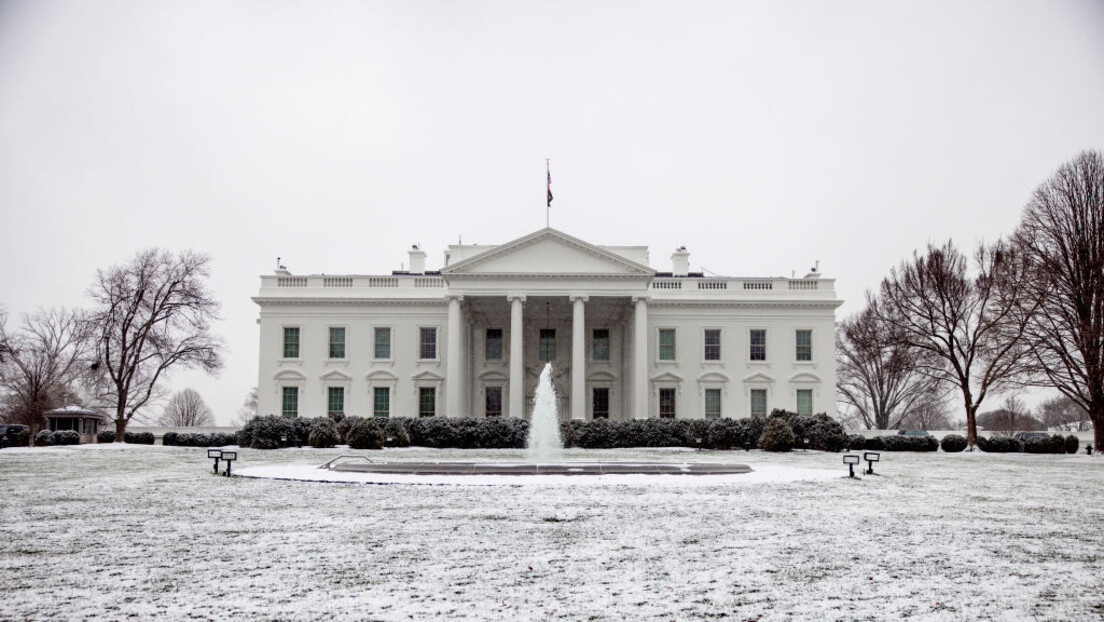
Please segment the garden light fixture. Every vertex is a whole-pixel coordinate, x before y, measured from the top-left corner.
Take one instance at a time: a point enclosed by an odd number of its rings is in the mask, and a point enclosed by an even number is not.
[[[863,457],[868,463],[868,470],[865,472],[868,474],[874,474],[873,467],[873,463],[880,461],[880,453],[876,452],[865,452]]]
[[[849,477],[854,478],[854,465],[859,464],[860,460],[860,456],[856,454],[845,454],[843,457],[843,462],[848,465],[849,469]]]

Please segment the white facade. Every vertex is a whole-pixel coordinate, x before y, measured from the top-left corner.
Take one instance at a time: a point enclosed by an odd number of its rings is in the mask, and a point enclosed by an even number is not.
[[[425,252],[410,251],[411,271],[384,275],[293,275],[283,270],[264,277],[256,302],[260,307],[259,413],[315,417],[334,409],[353,415],[528,416],[538,375],[547,359],[552,363],[562,417],[627,419],[664,416],[741,418],[776,409],[835,414],[834,314],[841,301],[835,297],[834,281],[812,273],[801,279],[708,277],[689,272],[689,254],[682,248],[673,253],[671,273],[649,268],[647,247],[602,247],[548,228],[499,246],[449,246],[440,272],[425,272]]]

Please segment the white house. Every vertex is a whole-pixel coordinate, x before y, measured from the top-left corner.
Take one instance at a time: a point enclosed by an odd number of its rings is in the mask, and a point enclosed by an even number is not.
[[[552,363],[563,418],[746,417],[776,409],[835,414],[834,313],[839,304],[832,281],[813,272],[802,278],[707,277],[689,271],[689,253],[682,247],[673,252],[671,272],[658,272],[648,266],[648,248],[641,246],[598,246],[547,227],[498,246],[450,245],[440,271],[425,270],[426,254],[415,246],[409,253],[410,270],[383,275],[294,275],[283,269],[264,277],[255,301],[260,307],[259,413],[314,417],[333,410],[361,416],[528,416],[537,379],[546,361]]]

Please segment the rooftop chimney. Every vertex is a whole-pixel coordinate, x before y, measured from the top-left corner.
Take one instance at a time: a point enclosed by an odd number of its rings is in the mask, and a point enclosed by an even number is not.
[[[672,274],[675,276],[687,276],[689,272],[689,252],[687,251],[685,246],[679,246],[671,256],[672,264]]]
[[[409,252],[409,272],[412,274],[425,274],[425,262],[427,254],[423,251],[419,249],[419,245],[414,244]]]

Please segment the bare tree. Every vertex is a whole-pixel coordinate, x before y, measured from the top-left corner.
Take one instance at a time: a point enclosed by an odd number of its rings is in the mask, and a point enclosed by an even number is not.
[[[253,387],[248,394],[242,406],[237,412],[236,423],[243,426],[258,415],[258,387]]]
[[[87,325],[81,311],[67,309],[51,309],[24,316],[20,330],[8,335],[5,326],[6,317],[0,318],[0,382],[4,392],[4,399],[15,421],[30,426],[32,439],[36,430],[43,422],[43,412],[65,405],[63,401],[72,395],[70,385],[78,380],[88,367]]]
[[[934,399],[924,400],[915,408],[909,411],[900,424],[900,428],[918,430],[947,430],[954,429],[954,424],[947,410],[947,404],[946,395],[942,393],[936,393]]]
[[[1031,298],[1040,311],[1031,315],[1027,334],[1031,343],[1037,381],[1056,389],[1086,411],[1094,426],[1094,439],[1098,448],[1104,441],[1104,154],[1086,151],[1065,164],[1048,180],[1037,188],[1025,209],[1014,239],[1032,264]]]
[[[158,420],[159,425],[170,427],[196,427],[213,425],[213,414],[197,390],[187,388],[174,394],[165,407],[161,416]]]
[[[89,292],[96,304],[91,320],[95,333],[98,362],[106,389],[105,398],[114,413],[117,442],[122,442],[127,424],[142,410],[160,396],[158,383],[170,370],[178,367],[199,368],[213,374],[222,367],[222,341],[210,333],[210,324],[217,316],[219,305],[212,297],[205,284],[210,261],[207,256],[188,251],[175,255],[162,249],[149,249],[139,253],[126,264],[98,271],[96,280]]]
[[[1053,398],[1042,403],[1039,410],[1042,423],[1049,429],[1050,428],[1067,431],[1082,431],[1091,429],[1091,423],[1088,419],[1088,413],[1079,405],[1075,401],[1064,395],[1058,395]]]
[[[922,408],[929,402],[944,402],[939,380],[919,371],[918,359],[929,355],[926,351],[910,348],[904,340],[886,330],[878,320],[877,300],[868,294],[868,308],[840,323],[836,333],[838,399],[856,413],[859,421],[868,429],[897,429],[908,414]]]
[[[911,348],[919,349],[931,356],[920,359],[918,369],[960,392],[966,418],[968,444],[976,445],[978,408],[990,392],[998,390],[1024,373],[1029,353],[1021,342],[1026,318],[1032,311],[1019,304],[1025,285],[1025,261],[1003,242],[990,247],[979,244],[974,257],[975,268],[971,274],[966,256],[949,241],[938,247],[929,244],[926,254],[914,253],[912,260],[903,262],[881,283],[878,321]]]

